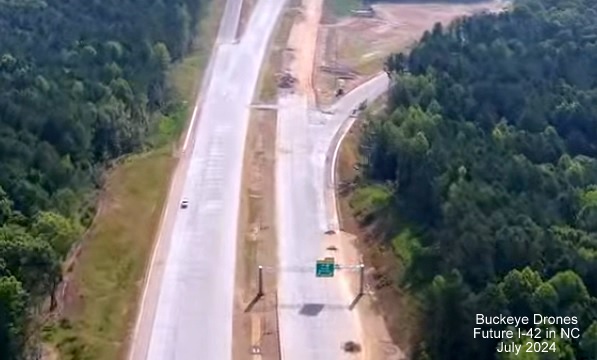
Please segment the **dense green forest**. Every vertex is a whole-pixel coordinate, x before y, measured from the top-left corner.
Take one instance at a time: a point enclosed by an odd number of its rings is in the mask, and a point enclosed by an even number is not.
[[[181,58],[190,47],[202,0],[0,0],[0,162],[0,359],[21,359],[33,340],[30,320],[60,280],[61,273],[60,264],[71,246],[80,236],[89,219],[90,210],[89,191],[101,183],[100,173],[110,160],[146,147],[159,113],[167,114],[177,107],[165,82],[165,72],[171,62]]]
[[[422,332],[424,338],[417,355],[419,359],[514,359],[511,354],[496,354],[500,339],[486,340],[474,339],[475,314],[525,316],[536,314],[577,317],[581,337],[548,339],[557,344],[557,352],[526,354],[525,359],[597,359],[597,0],[520,0],[508,12],[461,19],[444,29],[438,24],[424,36],[408,56],[394,54],[386,62],[394,81],[385,115],[368,119],[362,145],[366,165],[361,190],[374,194],[369,218],[390,218],[393,249],[407,267],[399,285],[419,296],[424,306],[425,317]],[[506,326],[490,326],[499,330]]]

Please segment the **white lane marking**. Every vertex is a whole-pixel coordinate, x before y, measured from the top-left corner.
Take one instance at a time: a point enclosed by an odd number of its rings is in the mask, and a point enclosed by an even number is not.
[[[197,100],[191,119],[191,120],[185,139],[183,146],[182,151],[185,152],[192,133],[195,122],[199,104]]]

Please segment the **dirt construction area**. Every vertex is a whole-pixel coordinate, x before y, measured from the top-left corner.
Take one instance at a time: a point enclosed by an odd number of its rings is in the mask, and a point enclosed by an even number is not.
[[[320,104],[328,104],[332,101],[336,90],[341,87],[348,91],[382,69],[385,58],[392,52],[407,52],[418,40],[426,30],[430,30],[437,21],[445,25],[457,18],[483,12],[495,12],[505,8],[506,3],[502,1],[488,1],[469,4],[417,3],[403,3],[399,4],[381,3],[373,5],[369,17],[359,17],[355,16],[336,18],[328,5],[324,13],[318,37],[317,69],[314,81],[317,97]],[[327,0],[330,2],[339,0]]]

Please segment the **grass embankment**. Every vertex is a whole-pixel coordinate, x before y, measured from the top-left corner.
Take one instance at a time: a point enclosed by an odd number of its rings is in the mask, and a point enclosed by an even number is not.
[[[160,149],[140,156],[132,157],[109,174],[104,191],[104,198],[100,202],[100,211],[88,233],[67,291],[75,293],[76,298],[72,308],[66,310],[66,320],[61,321],[59,327],[49,334],[61,354],[61,359],[117,359],[123,345],[130,322],[134,318],[135,302],[139,281],[143,276],[145,266],[161,212],[160,206],[165,199],[168,182],[168,176],[163,175],[171,172],[174,165],[170,152],[165,149]]]
[[[181,102],[169,116],[162,116],[152,140],[156,147],[146,153],[129,157],[107,174],[106,185],[100,197],[100,210],[86,236],[66,294],[75,301],[69,301],[60,324],[46,328],[46,339],[58,350],[61,359],[76,359],[113,360],[123,356],[126,347],[125,340],[136,315],[136,306],[142,283],[169,186],[170,175],[177,164],[171,150],[185,127],[216,37],[224,0],[212,0],[204,9],[198,29],[198,38],[191,53],[180,63],[173,66],[169,74],[169,82]]]
[[[335,16],[340,17],[347,16],[351,14],[351,10],[356,10],[362,8],[363,0],[327,0]]]

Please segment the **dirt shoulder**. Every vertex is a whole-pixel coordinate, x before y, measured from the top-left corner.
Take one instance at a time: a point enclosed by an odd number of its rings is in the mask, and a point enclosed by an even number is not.
[[[280,358],[277,320],[276,273],[266,269],[277,266],[277,253],[275,223],[275,177],[274,165],[276,122],[276,111],[253,111],[250,122],[245,155],[241,201],[239,239],[237,247],[237,256],[235,300],[233,327],[233,360],[251,359],[276,360]],[[260,265],[266,268],[263,272],[263,296],[258,296],[258,269]]]
[[[321,18],[323,5],[323,0],[308,0],[303,2],[300,8],[300,16],[298,16],[290,33],[288,40],[287,47],[286,66],[292,75],[297,80],[293,90],[308,97],[311,104],[315,104],[315,99],[312,79],[313,77],[315,56],[316,52],[319,24]]]

